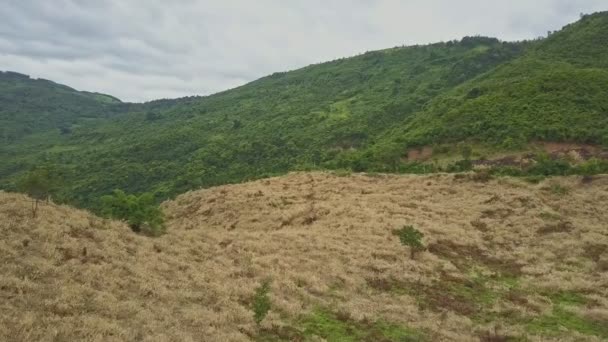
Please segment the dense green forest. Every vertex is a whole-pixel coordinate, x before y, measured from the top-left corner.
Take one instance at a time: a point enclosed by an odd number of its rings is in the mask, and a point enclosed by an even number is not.
[[[28,76],[14,72],[0,72],[0,141],[4,144],[11,144],[28,135],[56,130],[64,134],[68,134],[72,126],[97,120],[110,118],[126,110],[126,106],[118,105],[121,101],[109,95],[77,91],[69,87],[46,80],[40,79],[32,79]]]
[[[399,171],[418,170],[405,157],[408,148],[462,142],[484,145],[497,150],[525,149],[528,142],[538,140],[583,142],[608,145],[608,12],[587,16],[544,39],[521,42],[504,42],[489,37],[466,37],[461,40],[421,46],[397,47],[310,66],[295,71],[276,73],[240,87],[209,96],[155,101],[143,104],[123,103],[110,96],[77,91],[64,86],[14,73],[0,73],[0,121],[2,129],[0,188],[13,189],[19,176],[29,168],[43,166],[53,170],[65,181],[56,194],[57,199],[94,209],[99,203],[99,198],[117,188],[133,193],[151,192],[161,199],[195,188],[241,181],[299,169],[342,168],[358,171]]]

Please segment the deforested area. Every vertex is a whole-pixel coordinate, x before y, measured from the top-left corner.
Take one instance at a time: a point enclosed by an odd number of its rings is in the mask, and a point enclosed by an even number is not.
[[[0,193],[0,275],[0,339],[8,341],[110,341],[114,340],[177,341],[431,341],[463,340],[600,341],[608,338],[608,212],[608,177],[552,177],[535,184],[519,178],[480,177],[480,173],[416,175],[355,174],[314,172],[290,174],[274,178],[189,192],[161,205],[166,217],[167,233],[155,238],[134,234],[125,223],[99,218],[88,212],[50,203],[41,203],[35,219],[30,212],[31,201],[23,195]]]

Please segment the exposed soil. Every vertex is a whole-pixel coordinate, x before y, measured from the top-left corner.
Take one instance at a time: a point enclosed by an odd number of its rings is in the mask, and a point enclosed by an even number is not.
[[[423,161],[427,160],[431,158],[433,154],[433,148],[429,146],[427,146],[420,148],[416,149],[412,149],[407,152],[407,157],[408,161]]]
[[[593,158],[604,159],[608,159],[608,151],[597,145],[572,143],[552,142],[533,142],[530,147],[540,149],[549,155],[552,159],[568,159],[576,162],[585,161]],[[476,166],[485,166],[489,167],[502,166],[525,167],[533,163],[534,153],[515,153],[515,154],[503,156],[496,158],[473,160],[472,163]],[[407,161],[419,161],[421,162],[430,160],[434,153],[432,146],[426,146],[418,148],[407,150]]]

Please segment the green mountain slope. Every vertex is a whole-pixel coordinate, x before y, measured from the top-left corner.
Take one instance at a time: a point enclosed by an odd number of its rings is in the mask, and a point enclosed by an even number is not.
[[[240,87],[210,96],[157,101],[143,104],[96,103],[96,110],[109,118],[73,126],[69,134],[60,134],[55,128],[37,127],[40,131],[16,142],[0,146],[0,154],[6,162],[0,166],[0,187],[11,189],[17,176],[29,167],[49,163],[61,169],[65,185],[58,195],[66,201],[94,208],[99,197],[117,187],[130,192],[151,191],[164,198],[195,188],[241,181],[296,169],[323,168],[351,168],[358,171],[391,171],[407,169],[406,151],[415,146],[470,141],[500,149],[524,148],[527,142],[536,140],[608,143],[606,131],[608,88],[607,59],[608,13],[598,13],[586,17],[543,40],[509,43],[483,37],[467,37],[460,41],[381,50],[284,73],[277,73]],[[17,125],[3,113],[1,118]]]
[[[11,143],[28,135],[56,130],[61,131],[66,134],[70,131],[73,125],[92,120],[108,118],[121,112],[121,106],[117,106],[121,101],[109,95],[77,91],[69,87],[46,80],[40,79],[32,79],[28,76],[14,72],[0,72],[0,143]]]
[[[397,129],[389,136],[393,141],[411,146],[460,141],[470,139],[481,142],[501,145],[506,148],[522,146],[531,140],[560,141],[573,141],[585,143],[608,144],[608,12],[584,17],[580,22],[570,25],[536,45],[520,58],[500,66],[490,72],[471,80],[433,100],[424,110],[417,114],[411,124]]]

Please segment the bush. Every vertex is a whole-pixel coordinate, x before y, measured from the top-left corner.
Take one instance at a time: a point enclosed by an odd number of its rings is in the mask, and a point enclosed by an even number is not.
[[[599,174],[604,173],[608,173],[608,161],[593,158],[579,165],[578,165],[573,168],[572,173],[579,174],[585,176],[590,176]]]
[[[270,280],[264,280],[260,287],[257,288],[254,297],[253,301],[252,308],[254,312],[254,319],[258,327],[270,310],[271,304],[268,294],[270,291]]]
[[[394,231],[394,234],[398,236],[402,245],[406,246],[410,248],[410,255],[413,260],[416,253],[425,249],[422,241],[423,233],[419,231],[412,226],[404,226],[402,229]]]
[[[536,164],[531,167],[528,171],[528,174],[533,175],[541,175],[545,176],[554,175],[567,175],[569,172],[571,167],[568,161],[561,159],[552,159],[546,155],[539,155],[536,159]]]
[[[463,159],[463,160],[457,161],[449,165],[448,164],[447,171],[450,172],[465,172],[470,171],[473,169],[473,165],[470,159]]]
[[[52,177],[47,169],[34,169],[23,176],[17,183],[17,187],[20,191],[25,193],[32,198],[32,217],[36,217],[39,201],[48,199],[53,185]]]
[[[126,221],[134,232],[155,236],[161,235],[165,231],[164,218],[161,210],[155,203],[153,194],[145,193],[139,196],[133,195],[128,195],[121,190],[116,189],[112,195],[101,196],[102,208],[102,214],[106,216]]]

